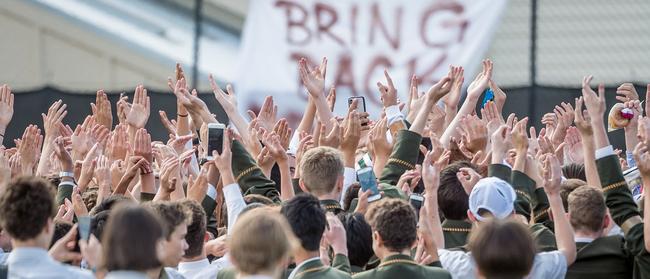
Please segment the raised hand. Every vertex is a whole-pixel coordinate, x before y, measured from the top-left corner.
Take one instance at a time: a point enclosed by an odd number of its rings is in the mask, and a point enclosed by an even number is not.
[[[427,101],[427,105],[431,106],[435,104],[449,93],[451,89],[453,81],[450,76],[445,76],[435,84],[431,87],[429,89],[426,94]]]
[[[85,157],[86,154],[94,144],[93,138],[91,136],[91,131],[94,125],[95,119],[91,116],[87,116],[82,124],[83,125],[77,125],[71,138],[72,144],[73,156],[75,160],[80,160]]]
[[[332,85],[326,98],[328,106],[329,106],[330,110],[331,111],[333,112],[335,107],[336,101],[336,90],[334,86],[335,85]]]
[[[177,123],[175,119],[169,119],[165,111],[163,110],[159,110],[159,114],[160,120],[163,125],[168,132],[168,133],[172,134],[176,134],[177,132]]]
[[[584,163],[583,146],[582,139],[578,129],[574,127],[570,127],[567,131],[566,136],[564,142],[566,143],[565,147],[565,152],[566,156],[565,159],[571,162],[580,164]]]
[[[277,114],[277,105],[274,105],[273,97],[268,95],[265,99],[263,104],[259,112],[259,115],[256,116],[252,111],[248,111],[248,112],[252,119],[257,119],[259,125],[268,131],[273,130],[274,126],[276,122]]]
[[[497,108],[497,104],[491,101],[486,103],[484,107],[481,109],[481,113],[482,119],[487,125],[488,135],[492,135],[501,125],[505,124],[503,117]]]
[[[463,187],[463,188],[468,195],[470,194],[474,186],[482,177],[479,173],[478,173],[472,168],[468,168],[464,167],[459,169],[459,170],[456,174],[457,178],[460,182]]]
[[[144,129],[138,129],[135,135],[134,144],[134,155],[142,157],[148,161],[146,162],[153,163],[153,155],[151,147],[151,135]]]
[[[308,69],[309,67],[305,58],[301,58],[299,61],[299,74],[303,84],[312,98],[322,98],[323,96],[324,89],[325,73],[327,65],[327,59],[323,58],[321,65],[311,70]]]
[[[14,96],[11,92],[11,88],[7,84],[3,84],[0,88],[0,132],[3,136],[7,127],[11,120],[14,112]]]
[[[490,81],[492,77],[493,68],[493,64],[491,60],[487,59],[482,62],[483,66],[482,70],[472,82],[468,87],[467,92],[468,98],[478,99],[488,86]]]
[[[562,102],[561,105],[556,105],[554,111],[557,121],[557,125],[554,130],[554,132],[551,138],[553,143],[556,147],[563,142],[566,135],[566,129],[572,125],[574,117],[574,110],[572,106],[568,103]]]
[[[409,89],[409,98],[407,104],[408,111],[407,120],[411,122],[414,120],[421,107],[423,103],[422,94],[419,93],[418,86],[418,79],[414,74],[411,78]]]
[[[575,105],[576,107],[574,113],[574,121],[576,126],[578,130],[582,136],[593,136],[593,128],[591,125],[590,117],[588,112],[583,110],[583,97],[575,98]]]
[[[602,119],[605,112],[606,107],[605,100],[605,88],[603,83],[598,85],[598,94],[590,87],[590,83],[594,76],[588,76],[583,79],[582,86],[582,93],[584,102],[592,122],[600,120],[601,121],[597,123],[602,123]]]
[[[199,173],[196,179],[190,176],[188,184],[187,194],[187,198],[201,203],[205,197],[208,187],[209,187],[207,178],[208,168],[204,166]]]
[[[452,81],[450,93],[443,99],[446,107],[453,110],[456,110],[458,106],[462,93],[462,86],[464,82],[464,71],[463,67],[459,66],[450,66],[451,77]]]
[[[554,195],[558,195],[561,188],[561,183],[562,171],[560,163],[556,156],[553,154],[548,154],[545,159],[542,163],[544,185],[543,186],[545,191],[549,196]]]
[[[527,152],[529,142],[528,137],[526,130],[526,126],[527,124],[528,118],[526,117],[515,124],[511,133],[512,142],[515,148],[518,152],[520,151]]]
[[[273,129],[273,130],[279,137],[279,138],[281,145],[284,149],[288,149],[289,147],[290,142],[292,133],[292,129],[290,128],[287,120],[283,118],[278,121],[275,125]]]
[[[648,148],[647,144],[643,142],[639,142],[636,146],[633,152],[634,159],[637,165],[637,166],[643,177],[650,177],[650,153],[648,152]]]
[[[328,146],[334,148],[338,148],[341,142],[341,128],[338,122],[335,118],[329,119],[332,124],[332,128],[329,134],[326,135],[326,126],[322,124],[320,126],[320,133],[318,138],[318,142],[319,146]]]
[[[344,126],[343,134],[340,146],[340,150],[345,154],[351,155],[352,159],[352,164],[354,164],[354,155],[359,143],[361,136],[361,128],[362,130],[360,115],[354,110],[349,112],[343,124]]]
[[[280,163],[285,162],[289,159],[285,149],[282,145],[279,136],[274,132],[269,132],[263,135],[262,141],[268,151],[268,155],[272,157],[274,161]]]
[[[91,108],[92,112],[96,119],[97,123],[102,125],[108,129],[112,129],[112,125],[113,119],[111,105],[104,90],[98,90],[96,94],[96,102],[91,104]]]
[[[228,185],[236,182],[233,175],[232,170],[232,153],[231,149],[232,139],[232,132],[229,128],[224,134],[224,142],[221,155],[217,151],[213,151],[213,162],[221,174],[221,178],[223,185]]]
[[[177,136],[174,134],[170,134],[169,136],[170,138],[167,144],[167,146],[171,147],[177,155],[183,153],[188,142],[192,141],[193,137],[193,135],[192,134],[183,136]]]
[[[617,93],[616,99],[621,102],[626,102],[630,101],[639,100],[639,96],[633,84],[631,83],[623,83],[617,88],[616,95]]]
[[[107,145],[108,152],[110,161],[121,160],[125,160],[129,146],[128,139],[127,127],[123,124],[118,124],[115,129],[112,133],[110,140],[110,145]]]
[[[135,128],[144,128],[148,120],[150,113],[150,97],[147,96],[147,91],[142,85],[138,85],[135,90],[134,99],[130,110],[127,115],[126,120],[127,123]]]
[[[347,243],[346,232],[340,220],[333,213],[329,212],[325,215],[328,223],[328,227],[323,234],[323,238],[332,248],[335,254],[341,254],[347,256],[348,251],[347,248]]]
[[[511,134],[510,129],[508,125],[502,125],[491,135],[491,139],[492,161],[493,164],[501,164],[505,158],[507,153],[510,148],[512,144]]]
[[[219,103],[227,114],[229,115],[233,113],[237,113],[238,109],[237,108],[238,105],[236,96],[234,91],[231,85],[229,83],[226,87],[227,93],[222,90],[217,84],[211,73],[209,76],[209,81],[215,98]]]
[[[503,90],[491,79],[490,78],[489,85],[490,89],[493,91],[494,95],[494,100],[498,107],[499,112],[500,111],[502,110],[504,105],[507,98],[507,96]]]
[[[111,190],[112,183],[111,170],[111,166],[109,158],[101,154],[97,160],[97,164],[95,168],[94,175],[97,180],[97,183],[99,187],[98,192],[97,200],[99,205],[103,199],[108,197],[111,193],[112,189]]]
[[[476,116],[471,115],[461,119],[461,124],[458,129],[461,136],[461,149],[465,148],[473,154],[478,152],[484,150],[487,145],[488,141],[488,131],[486,127],[482,121]]]
[[[66,109],[67,105],[65,105],[60,99],[52,104],[48,110],[47,115],[42,113],[42,116],[44,124],[44,128],[45,136],[55,138],[59,135],[60,130],[60,126],[64,117],[68,114]]]
[[[384,108],[392,106],[397,104],[397,92],[394,86],[392,79],[388,73],[386,69],[384,71],[384,75],[387,81],[387,85],[382,84],[381,82],[377,82],[378,89],[381,95],[382,105],[383,103]]]
[[[21,155],[22,173],[26,175],[31,175],[39,157],[42,144],[43,140],[43,136],[41,134],[41,130],[35,125],[29,125],[24,131],[21,143],[18,149],[18,153]]]
[[[382,157],[388,158],[391,152],[393,147],[388,141],[386,137],[386,131],[388,130],[387,121],[385,117],[376,122],[375,125],[371,129],[369,133],[369,138],[372,148],[373,154],[373,158]]]
[[[128,123],[126,121],[127,115],[131,109],[131,105],[128,101],[128,96],[124,96],[124,92],[120,94],[120,97],[116,105],[117,105],[117,112],[118,120],[120,124],[124,124]]]

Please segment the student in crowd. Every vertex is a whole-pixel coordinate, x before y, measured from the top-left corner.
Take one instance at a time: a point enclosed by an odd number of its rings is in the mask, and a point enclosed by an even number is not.
[[[103,263],[99,266],[107,272],[105,279],[129,279],[158,278],[165,251],[165,231],[161,218],[149,208],[133,204],[124,203],[112,210],[111,217],[106,227],[102,241],[103,251],[102,255]]]
[[[60,263],[75,260],[81,260],[81,253],[71,251],[70,242],[74,242],[77,232],[77,225],[73,226],[71,230],[48,250],[54,231],[54,222],[55,210],[54,195],[51,184],[44,179],[33,177],[22,177],[9,182],[0,193],[0,225],[11,238],[13,249],[7,260],[8,278],[94,278],[90,271]]]
[[[188,227],[192,221],[192,212],[178,200],[174,202],[155,202],[150,205],[159,217],[164,227],[165,234],[165,238],[163,242],[163,249],[164,253],[161,259],[162,265],[160,271],[161,277],[166,276],[169,278],[184,278],[176,269],[185,254],[185,250],[189,247],[185,237],[187,233]]]

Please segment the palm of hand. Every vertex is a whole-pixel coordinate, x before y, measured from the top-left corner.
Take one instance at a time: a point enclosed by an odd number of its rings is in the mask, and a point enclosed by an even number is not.
[[[13,107],[12,107],[6,103],[2,102],[0,102],[0,125],[5,126],[7,126],[11,120],[13,115]]]
[[[133,104],[131,108],[131,109],[127,115],[127,123],[137,128],[143,128],[145,125],[147,121],[149,116],[149,113],[143,104]]]

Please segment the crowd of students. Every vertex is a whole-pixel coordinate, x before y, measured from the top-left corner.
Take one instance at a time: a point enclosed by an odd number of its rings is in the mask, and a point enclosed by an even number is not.
[[[208,124],[218,122],[204,102],[188,87],[181,67],[177,65],[175,78],[167,83],[178,100],[175,120],[160,112],[162,124],[170,131],[169,139],[153,140],[144,127],[150,119],[150,99],[142,85],[136,88],[133,100],[123,97],[114,106],[100,89],[90,115],[74,129],[65,124],[66,104],[59,99],[43,115],[43,123],[28,126],[12,148],[0,148],[0,278],[486,278],[650,278],[650,241],[644,239],[646,221],[643,185],[650,185],[650,118],[645,117],[638,93],[631,84],[623,84],[615,91],[621,104],[614,112],[633,116],[620,121],[625,130],[626,151],[615,151],[609,143],[604,117],[606,113],[604,84],[593,90],[590,75],[582,80],[582,97],[559,105],[539,123],[528,123],[527,117],[501,113],[507,96],[492,79],[493,63],[485,59],[482,70],[463,93],[464,68],[451,66],[448,75],[421,93],[416,76],[411,79],[407,103],[401,103],[389,73],[377,85],[383,107],[380,118],[372,119],[357,100],[351,101],[346,115],[335,115],[336,92],[325,93],[326,59],[314,67],[302,59],[297,69],[310,99],[298,126],[293,128],[278,114],[272,97],[268,96],[259,112],[241,113],[232,86],[223,91],[210,76],[214,96],[230,119],[221,150],[208,153]],[[0,137],[12,120],[14,97],[8,85],[0,86]],[[623,170],[637,168],[643,184],[635,189],[623,176]],[[377,181],[361,181],[358,170],[369,166]],[[495,96],[477,111],[477,102],[488,88]],[[379,197],[367,184],[377,182]]]

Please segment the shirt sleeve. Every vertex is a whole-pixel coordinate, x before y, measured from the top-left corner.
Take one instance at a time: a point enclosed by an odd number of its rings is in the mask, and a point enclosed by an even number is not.
[[[343,187],[340,200],[341,205],[343,205],[346,193],[351,184],[352,184],[357,181],[356,172],[354,168],[351,168],[348,167],[344,168],[344,178]]]
[[[246,204],[244,200],[239,186],[236,182],[223,187],[223,191],[226,204],[227,208],[228,220],[228,235],[230,235],[231,231],[238,216],[244,208]]]
[[[535,258],[533,268],[531,273],[527,278],[537,278],[558,279],[564,279],[567,271],[567,264],[566,259],[563,253],[559,251],[553,251],[551,252],[546,252],[538,253]]]
[[[471,259],[470,254],[462,251],[453,251],[445,249],[439,249],[438,252],[439,259],[442,266],[445,270],[449,271],[453,279],[460,278],[471,278],[476,275],[474,273],[473,262]]]
[[[595,153],[595,159],[597,160],[605,157],[610,155],[614,155],[615,154],[612,145],[610,145],[596,150]]]

